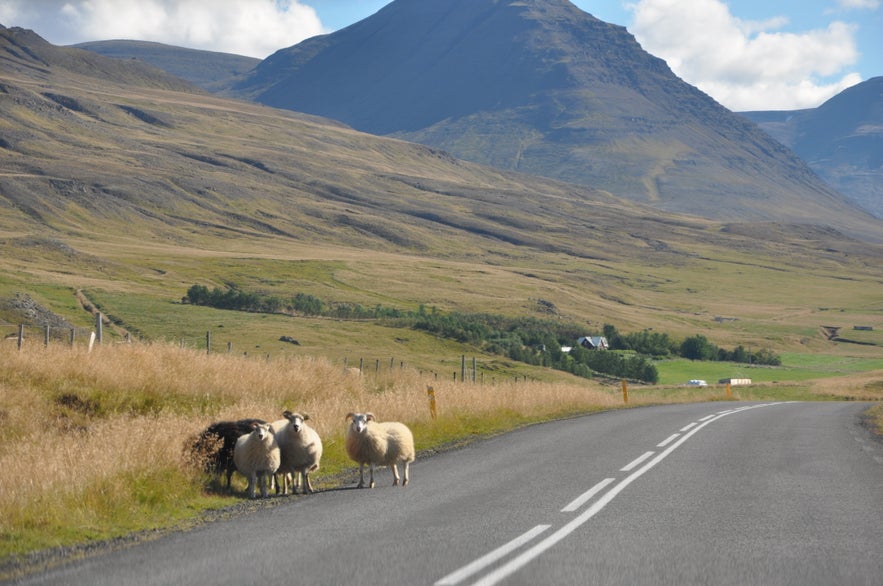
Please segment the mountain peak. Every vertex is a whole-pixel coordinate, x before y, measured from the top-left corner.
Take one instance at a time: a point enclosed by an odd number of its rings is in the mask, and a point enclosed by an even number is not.
[[[826,221],[836,214],[864,214],[821,181],[798,157],[756,127],[673,74],[665,62],[647,53],[625,28],[600,21],[566,0],[395,0],[372,16],[332,34],[312,38],[269,57],[232,88],[232,92],[268,105],[334,118],[365,132],[389,135],[439,148],[465,160],[591,186],[668,211],[689,213],[722,220]]]

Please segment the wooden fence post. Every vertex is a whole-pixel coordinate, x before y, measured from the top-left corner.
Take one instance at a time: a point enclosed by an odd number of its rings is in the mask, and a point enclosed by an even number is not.
[[[17,347],[20,351],[22,347],[23,346],[24,332],[24,326],[23,324],[19,324],[17,342]]]
[[[211,332],[210,330],[206,332],[206,350],[207,354],[210,354],[211,348]]]
[[[96,340],[100,345],[103,340],[103,324],[101,311],[96,314],[96,323],[95,327],[96,335]]]

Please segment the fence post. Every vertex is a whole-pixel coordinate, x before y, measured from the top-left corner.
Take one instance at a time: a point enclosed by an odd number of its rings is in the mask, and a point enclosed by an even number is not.
[[[476,359],[477,358],[473,357],[472,362],[472,382],[475,383],[476,381]]]
[[[44,328],[44,347],[48,347],[49,343],[50,333],[50,328],[49,324],[46,324]]]
[[[437,405],[436,401],[435,392],[433,386],[427,386],[427,393],[429,397],[429,401],[431,418],[436,420],[437,416]]]
[[[465,382],[466,378],[465,374],[466,368],[465,355],[461,355],[461,374],[460,378],[461,382]]]
[[[626,379],[622,378],[621,381],[622,390],[624,403],[628,403],[628,396],[627,383]]]
[[[24,332],[24,326],[23,324],[19,324],[17,342],[17,347],[20,351],[22,347],[23,346]]]
[[[206,332],[206,350],[207,354],[210,354],[211,346],[211,332],[210,330]]]
[[[75,341],[75,332],[76,332],[75,328],[71,328],[70,331],[70,346],[73,346]]]
[[[101,311],[96,314],[96,323],[95,327],[96,335],[96,339],[99,344],[101,344],[103,340],[103,324]]]

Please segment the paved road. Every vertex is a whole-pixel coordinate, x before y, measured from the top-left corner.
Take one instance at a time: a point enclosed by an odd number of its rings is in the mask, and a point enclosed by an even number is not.
[[[409,487],[391,488],[391,475],[384,471],[375,490],[344,488],[305,497],[289,497],[285,504],[234,520],[212,523],[112,554],[87,559],[19,582],[23,584],[201,585],[302,583],[316,585],[377,584],[427,585],[558,584],[710,584],[883,585],[883,448],[859,424],[858,417],[867,403],[714,403],[650,407],[598,414],[557,423],[535,426],[415,463]]]

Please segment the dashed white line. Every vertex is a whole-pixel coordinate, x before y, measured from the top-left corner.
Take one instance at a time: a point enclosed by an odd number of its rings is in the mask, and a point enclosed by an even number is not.
[[[696,426],[658,455],[614,486],[582,513],[556,531],[475,582],[472,586],[493,586],[516,572],[569,535],[607,506],[626,487],[660,462],[705,426],[716,420],[731,414],[750,409],[778,404],[777,403],[747,406],[700,419],[703,423]],[[508,544],[443,579],[446,580],[505,548]],[[652,456],[655,452],[647,452],[627,467],[638,464]],[[503,557],[506,553],[502,553],[491,560],[481,564],[482,568]],[[548,525],[533,528],[537,535],[548,529]],[[458,582],[444,582],[440,581],[435,584],[439,586],[456,584]],[[532,537],[524,539],[521,544],[531,541]],[[467,575],[475,573],[480,570],[474,570]],[[518,548],[512,546],[508,551]]]
[[[459,583],[515,550],[524,545],[551,527],[548,525],[538,525],[529,531],[458,570],[449,574],[436,582],[434,586],[453,586]]]
[[[679,437],[680,434],[676,433],[670,436],[655,446],[660,448],[664,447]]]
[[[620,469],[620,471],[627,472],[633,469],[639,465],[644,461],[654,455],[655,452],[651,451],[648,451],[631,462],[624,467]]]
[[[697,425],[697,422],[693,422],[678,430],[681,432],[685,432],[689,430]]]
[[[576,510],[589,500],[608,485],[616,479],[614,478],[606,478],[578,497],[561,510],[561,512],[572,512]]]

